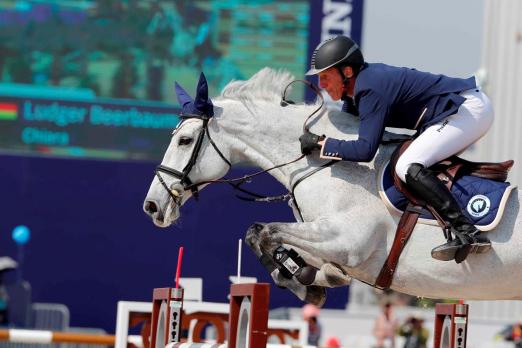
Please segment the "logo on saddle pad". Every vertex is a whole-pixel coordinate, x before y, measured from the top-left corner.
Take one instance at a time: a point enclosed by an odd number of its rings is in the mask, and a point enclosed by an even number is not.
[[[467,212],[474,217],[483,217],[489,212],[491,204],[489,198],[483,195],[475,195],[468,201],[467,208]]]

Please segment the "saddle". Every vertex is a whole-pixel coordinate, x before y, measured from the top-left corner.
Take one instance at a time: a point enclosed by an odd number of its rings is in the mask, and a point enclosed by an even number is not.
[[[391,284],[395,270],[397,266],[399,258],[423,210],[428,210],[433,216],[443,231],[445,236],[448,241],[452,240],[451,231],[451,226],[439,216],[435,209],[422,200],[418,198],[408,190],[407,185],[395,174],[395,166],[399,158],[410,145],[413,140],[408,140],[398,145],[391,158],[390,163],[394,186],[407,198],[408,204],[401,217],[397,227],[395,237],[389,254],[376,280],[375,286],[386,290]],[[465,175],[469,175],[481,178],[502,182],[506,181],[508,174],[515,161],[511,160],[498,163],[486,162],[473,162],[465,160],[457,156],[452,156],[430,167],[430,170],[434,171],[439,179],[443,182],[450,191],[457,179]]]

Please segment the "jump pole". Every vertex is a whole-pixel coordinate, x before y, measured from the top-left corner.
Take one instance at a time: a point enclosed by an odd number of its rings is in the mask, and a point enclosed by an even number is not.
[[[180,341],[181,327],[181,317],[183,305],[183,289],[179,287],[179,282],[183,253],[183,247],[179,247],[178,261],[175,282],[175,288],[155,288],[153,291],[153,305],[152,316],[151,339],[150,348],[164,347],[171,343],[176,343]]]
[[[266,283],[260,283],[242,284],[240,279],[241,273],[242,240],[238,239],[237,283],[230,286],[230,304],[229,319],[228,342],[228,348],[266,348],[268,339],[268,323],[269,305],[270,285]]]
[[[41,330],[13,329],[0,329],[0,342],[5,341],[15,343],[38,344],[67,343],[98,345],[107,345],[112,346],[115,342],[115,335],[88,334],[82,333],[64,332],[60,332]]]
[[[268,337],[268,323],[269,301],[270,285],[266,283],[258,283],[246,284],[232,284],[230,290],[230,310],[229,319],[228,348],[266,348]]]
[[[467,330],[469,306],[470,305],[462,303],[456,304],[447,304],[437,303],[435,309],[434,348],[465,348],[467,341]]]
[[[269,306],[270,284],[266,283],[244,283],[232,284],[230,288],[230,304],[228,338],[228,346],[220,344],[196,343],[180,343],[181,316],[183,301],[183,289],[179,288],[179,279],[183,250],[181,246],[179,253],[175,288],[155,288],[153,292],[153,302],[151,336],[150,348],[200,347],[205,348],[266,348],[268,339],[268,320]],[[242,239],[238,243],[238,258],[237,281],[240,282],[241,252]],[[276,347],[285,347],[285,345],[272,345]]]

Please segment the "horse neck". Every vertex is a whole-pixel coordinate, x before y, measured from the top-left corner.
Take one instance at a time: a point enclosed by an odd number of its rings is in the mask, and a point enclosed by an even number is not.
[[[225,116],[218,122],[227,135],[231,156],[231,164],[243,163],[247,162],[262,169],[267,169],[296,159],[301,155],[299,137],[302,133],[302,127],[306,117],[317,107],[312,105],[291,106],[281,107],[276,101],[264,101],[256,102],[255,105],[244,102],[227,100],[215,103],[227,111]],[[297,163],[281,167],[270,172],[278,181],[288,188],[290,187],[292,175],[296,170],[307,166],[306,161],[301,160]]]
[[[217,103],[226,111],[226,115],[219,121],[221,128],[226,132],[231,152],[231,159],[233,164],[247,162],[263,169],[267,169],[279,164],[290,162],[300,156],[300,144],[298,139],[302,132],[303,125],[307,117],[317,109],[317,105],[291,105],[283,108],[276,102],[264,101],[258,102],[254,105],[228,100]],[[335,138],[350,140],[356,139],[358,135],[358,121],[352,116],[324,108],[307,123],[315,134],[327,134]],[[327,161],[312,156],[269,172],[289,190],[297,177],[301,177]],[[372,194],[377,195],[374,178],[368,178],[368,171],[358,169],[359,164],[342,162],[343,166],[354,167],[348,169],[347,182],[356,186],[361,186]],[[382,154],[377,157],[376,162],[384,162]],[[384,150],[384,157],[389,157],[388,151]],[[375,162],[367,165],[373,170]]]

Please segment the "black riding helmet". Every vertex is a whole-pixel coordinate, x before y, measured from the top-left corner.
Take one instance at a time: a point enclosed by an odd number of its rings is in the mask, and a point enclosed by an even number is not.
[[[351,39],[349,37],[340,35],[326,40],[320,43],[313,52],[311,60],[311,68],[306,74],[307,76],[316,75],[329,68],[335,66],[351,66],[357,69],[364,64],[364,59],[361,51],[356,43]],[[344,74],[341,73],[344,79]]]

